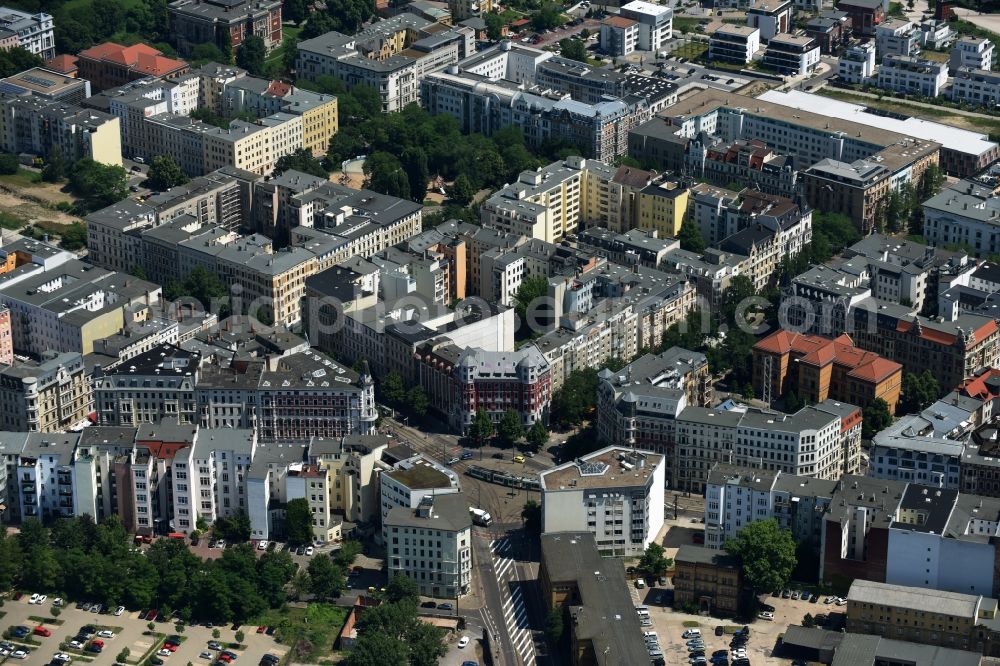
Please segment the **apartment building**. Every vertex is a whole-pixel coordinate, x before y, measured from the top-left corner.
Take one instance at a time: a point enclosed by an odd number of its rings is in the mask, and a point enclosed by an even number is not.
[[[951,100],[967,103],[971,105],[993,108],[1000,105],[1000,75],[992,73],[991,71],[963,67],[952,70],[953,77],[952,84],[949,89]]]
[[[118,332],[127,324],[144,319],[148,308],[159,302],[160,288],[152,283],[127,275],[111,272],[77,260],[71,260],[48,271],[43,271],[0,287],[0,302],[10,310],[13,347],[23,353],[38,355],[48,351],[92,353],[96,341]]]
[[[650,184],[638,191],[637,224],[638,229],[652,233],[656,237],[677,237],[686,212],[688,208],[689,190],[678,181],[667,181],[659,183]]]
[[[240,360],[227,367],[212,364],[203,366],[196,390],[201,426],[213,428],[255,428],[261,442],[290,441],[306,441],[312,437],[340,437],[352,434],[371,434],[376,416],[373,383],[369,374],[359,374],[314,351],[295,353],[276,358]]]
[[[246,473],[246,491],[248,510],[251,526],[251,540],[270,540],[285,535],[285,507],[288,498],[286,484],[289,473],[302,468],[307,455],[308,443],[276,443],[270,446],[259,446]]]
[[[353,36],[332,32],[298,43],[296,68],[301,76],[313,79],[323,76],[331,76],[342,81],[349,87],[361,84],[369,85],[380,91],[383,112],[395,112],[419,100],[421,77],[444,68],[474,53],[474,31],[465,27],[452,27],[427,20],[415,14],[407,12],[373,24]]]
[[[77,56],[78,77],[89,81],[93,91],[98,92],[144,78],[168,79],[177,77],[188,72],[191,66],[185,61],[166,57],[159,50],[142,43],[129,46],[124,46],[110,41],[83,50]]]
[[[470,591],[473,560],[471,542],[472,521],[469,510],[469,500],[464,494],[425,495],[416,508],[398,506],[391,509],[386,517],[383,529],[387,551],[389,580],[400,575],[406,576],[416,583],[422,595],[435,598],[456,599]]]
[[[839,55],[843,58],[842,52],[849,39],[850,31],[849,21],[844,17],[836,16],[837,12],[827,12],[828,15],[820,15],[809,20],[805,27],[805,34],[818,44],[823,55]]]
[[[665,483],[663,455],[641,450],[610,446],[539,474],[543,533],[576,531],[593,533],[598,551],[605,556],[632,556],[642,553],[661,528],[664,520],[663,501]]]
[[[711,35],[709,43],[709,59],[740,65],[747,65],[761,46],[761,32],[759,28],[748,26],[723,25]]]
[[[997,366],[998,330],[993,318],[971,314],[961,315],[953,321],[945,322],[900,312],[877,312],[865,307],[856,307],[849,314],[849,332],[857,346],[901,364],[904,372],[922,372],[928,369],[937,378],[940,386],[957,386],[983,368]]]
[[[820,47],[812,37],[779,34],[769,40],[765,49],[762,64],[775,70],[785,75],[796,76],[807,74],[814,70],[820,59]]]
[[[864,84],[875,76],[876,68],[876,48],[873,42],[853,44],[848,46],[838,60],[838,66],[837,75],[840,80],[850,84]]]
[[[915,93],[927,97],[937,97],[947,82],[949,69],[947,63],[932,61],[906,55],[892,55],[883,57],[878,72],[877,83],[878,87],[896,92],[907,94]]]
[[[741,559],[735,556],[721,554],[718,550],[684,544],[678,550],[674,558],[675,571],[672,577],[674,590],[674,604],[697,604],[699,611],[726,615],[738,615],[743,605],[744,586]]]
[[[481,223],[507,232],[555,243],[584,226],[594,225],[607,226],[606,214],[610,181],[614,175],[614,169],[603,162],[576,157],[571,157],[533,172],[527,171],[520,173],[517,182],[496,192],[485,201],[480,210]]]
[[[672,28],[673,10],[665,6],[642,0],[634,0],[620,6],[619,15],[624,18],[637,22],[638,33],[635,48],[639,50],[657,52],[672,38],[673,33]]]
[[[433,114],[447,114],[455,118],[464,132],[481,132],[488,136],[498,129],[512,125],[520,126],[529,145],[538,146],[547,139],[565,139],[577,145],[594,159],[609,161],[626,151],[628,131],[651,117],[652,113],[675,100],[677,87],[672,83],[645,76],[614,76],[611,83],[622,90],[602,99],[591,96],[599,89],[607,90],[608,80],[601,81],[606,74],[588,66],[559,59],[551,53],[516,43],[505,41],[461,61],[454,67],[425,75],[419,83],[421,104]],[[570,98],[561,91],[590,90],[583,99]]]
[[[175,420],[182,424],[197,424],[200,418],[196,408],[195,389],[198,378],[199,355],[171,344],[161,344],[107,371],[99,371],[93,382],[94,402],[98,425],[108,426],[134,426],[140,423],[157,423],[164,419]]]
[[[854,35],[858,37],[869,37],[874,35],[876,27],[885,20],[888,9],[881,0],[840,0],[836,4],[836,9],[846,13],[850,19]]]
[[[53,17],[47,13],[39,12],[34,14],[8,7],[0,7],[0,28],[4,37],[9,38],[13,45],[22,48],[46,61],[56,55],[55,45]]]
[[[517,352],[490,352],[475,348],[467,348],[461,355],[453,371],[454,410],[450,415],[452,428],[465,434],[482,408],[496,424],[509,409],[517,412],[525,429],[529,428],[536,422],[548,423],[549,412],[551,371],[549,364],[536,348],[527,346]]]
[[[618,16],[610,16],[602,21],[600,27],[600,47],[602,52],[608,55],[616,57],[624,57],[634,52],[637,46],[639,31],[639,25],[637,21],[620,15]]]
[[[374,523],[380,516],[378,475],[382,469],[381,458],[392,440],[382,435],[346,435],[338,439],[315,437],[310,441],[308,452],[309,464],[326,473],[328,495],[326,502],[329,514],[318,513],[318,525],[323,526],[322,518],[329,524],[335,522]],[[313,502],[311,491],[309,499]]]
[[[381,471],[379,478],[382,533],[383,541],[388,535],[386,520],[395,508],[402,508],[408,511],[414,510],[428,497],[438,498],[449,495],[460,493],[459,477],[453,470],[422,455],[418,454],[395,463],[390,470]],[[468,503],[465,510],[468,515]]]
[[[81,423],[91,414],[93,406],[91,387],[86,375],[81,354],[77,352],[42,353],[40,361],[26,361],[0,367],[0,422],[4,431],[45,432],[64,431]]]
[[[939,50],[944,49],[955,37],[955,32],[951,27],[948,21],[934,17],[923,20],[918,26],[920,41],[923,48]]]
[[[470,19],[480,17],[484,14],[490,13],[493,9],[493,5],[492,0],[449,0],[448,5],[452,20],[456,23]]]
[[[936,244],[966,244],[981,255],[993,253],[995,248],[1000,248],[1000,223],[1000,199],[994,197],[992,190],[971,180],[961,180],[924,202],[924,234],[928,242]]]
[[[197,44],[212,43],[220,47],[227,42],[236,50],[249,36],[257,36],[262,39],[268,52],[282,43],[282,6],[280,0],[172,0],[167,7],[171,31],[177,40],[179,50],[187,54]]]
[[[751,0],[747,4],[746,11],[748,27],[760,29],[760,39],[766,42],[783,33],[788,33],[792,31],[793,8],[791,0]]]
[[[705,547],[709,549],[722,549],[727,541],[736,537],[743,528],[755,521],[775,519],[781,528],[789,530],[797,542],[804,542],[815,548],[819,548],[822,529],[823,515],[828,509],[838,484],[836,480],[821,479],[793,475],[780,472],[734,466],[720,463],[711,470],[705,488]]]
[[[582,530],[577,532],[542,533],[539,580],[546,610],[550,611],[568,608],[572,621],[570,626],[571,663],[607,666],[617,663],[643,663],[650,658],[639,638],[641,629],[639,617],[635,611],[624,569],[603,557],[592,533]],[[616,618],[613,625],[606,621],[610,617]]]
[[[8,96],[0,99],[0,120],[3,151],[15,153],[26,153],[47,157],[52,146],[59,145],[65,159],[72,161],[88,158],[106,165],[121,166],[122,150],[118,119],[104,112],[82,108],[67,101],[46,99],[32,95],[21,95],[14,97]]]
[[[899,399],[902,381],[902,365],[858,348],[846,334],[833,340],[780,330],[753,345],[753,381],[756,394],[776,398],[792,391],[811,404],[830,399],[854,404],[863,408],[876,399],[884,400],[893,414]]]
[[[212,525],[218,518],[227,518],[247,511],[245,475],[251,464],[257,444],[256,436],[253,430],[228,429],[202,429],[197,431],[191,445],[178,450],[171,460],[172,504],[173,519],[170,526],[173,531],[188,534],[195,529],[199,520]]]
[[[952,72],[956,71],[963,67],[967,67],[974,70],[992,70],[994,61],[994,45],[989,39],[966,36],[956,41],[952,49],[949,64]]]
[[[10,310],[5,307],[0,307],[0,365],[12,365],[14,362],[14,356],[12,336]]]
[[[852,584],[847,597],[847,631],[869,633],[889,638],[927,645],[974,651],[994,655],[998,600],[985,596],[923,589],[856,579]]]
[[[869,457],[869,476],[879,479],[891,479],[911,482],[936,488],[959,489],[964,448],[963,436],[952,433],[943,434],[935,431],[935,424],[922,416],[912,414],[905,416],[874,436],[871,441]]]
[[[890,19],[877,26],[875,31],[876,54],[879,59],[883,59],[887,56],[915,56],[919,52],[920,44],[920,37],[915,24],[908,20],[902,19]]]

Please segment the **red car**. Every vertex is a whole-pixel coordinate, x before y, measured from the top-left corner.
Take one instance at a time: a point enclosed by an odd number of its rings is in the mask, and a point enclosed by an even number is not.
[[[256,631],[257,634],[263,634],[266,630],[266,626],[262,625],[258,627]]]
[[[154,609],[149,612],[145,619],[148,621],[154,621],[158,615],[158,611]]]
[[[232,662],[232,658],[227,654],[220,654],[218,658],[221,661],[228,664]]]
[[[96,639],[92,641],[92,645],[94,645],[103,648],[105,644],[104,645],[104,641],[99,639]]]
[[[51,637],[51,631],[43,626],[38,626],[34,629],[33,633],[40,636],[47,637]]]
[[[165,643],[164,646],[167,649],[171,652],[176,652],[177,648],[178,650],[178,645],[173,643]]]

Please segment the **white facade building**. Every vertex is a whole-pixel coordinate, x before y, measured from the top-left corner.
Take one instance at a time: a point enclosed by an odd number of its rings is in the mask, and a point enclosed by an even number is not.
[[[838,60],[838,78],[846,83],[861,84],[872,78],[875,73],[876,51],[875,44],[871,42],[850,45]]]
[[[604,554],[623,556],[639,556],[657,535],[664,521],[664,494],[665,474],[664,455],[613,446],[598,451],[540,474],[543,532],[588,531],[594,534],[598,549]]]
[[[947,82],[949,69],[947,63],[932,61],[909,56],[887,56],[882,59],[878,74],[878,87],[906,94],[918,94],[928,97],[937,97]]]
[[[56,56],[53,17],[46,13],[31,14],[19,10],[6,7],[0,7],[0,32],[7,31],[16,35],[17,45],[31,53],[40,56],[44,61]]]
[[[747,64],[760,47],[761,39],[761,33],[760,29],[747,26],[736,26],[727,24],[720,28],[710,37],[709,48],[709,59],[738,64]]]
[[[450,469],[422,455],[417,455],[397,463],[394,469],[384,472],[380,475],[381,505],[381,516],[383,527],[383,538],[386,534],[386,520],[394,507],[402,507],[409,510],[417,508],[425,497],[452,494],[460,492],[458,475]]]
[[[620,7],[620,16],[636,21],[638,25],[638,30],[636,46],[637,50],[656,51],[662,48],[672,37],[672,28],[673,10],[666,6],[642,0],[634,0]]]
[[[397,506],[390,510],[383,525],[385,540],[388,577],[390,581],[397,575],[404,575],[416,582],[422,595],[438,598],[456,599],[469,591],[473,559],[471,546],[472,526],[468,499],[461,493],[440,496],[426,495],[415,508]]]
[[[955,101],[992,108],[1000,105],[1000,73],[996,73],[986,70],[963,67],[953,71],[953,78],[950,93],[951,99]]]
[[[870,452],[869,475],[875,478],[907,481],[937,488],[959,489],[960,484],[960,465],[965,442],[934,431],[934,424],[922,416],[913,414],[905,416],[872,438]]]
[[[957,70],[962,67],[983,70],[992,70],[995,48],[993,43],[985,38],[964,37],[957,41],[952,50],[949,63],[952,71]]]

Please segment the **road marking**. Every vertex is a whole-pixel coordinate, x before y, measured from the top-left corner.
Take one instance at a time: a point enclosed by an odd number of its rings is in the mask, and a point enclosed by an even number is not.
[[[493,557],[493,564],[500,592],[503,621],[512,645],[521,662],[526,666],[533,666],[536,662],[533,633],[530,624],[515,561],[512,557],[505,556],[512,548],[510,541],[505,538],[490,543],[490,550]],[[508,576],[513,571],[514,577]]]

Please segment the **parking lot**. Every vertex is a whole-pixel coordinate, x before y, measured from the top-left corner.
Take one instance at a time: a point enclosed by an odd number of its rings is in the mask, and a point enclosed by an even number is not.
[[[657,632],[660,645],[666,664],[688,664],[686,641],[682,633],[689,628],[699,628],[705,644],[705,655],[709,659],[716,650],[729,650],[732,634],[739,626],[734,621],[675,612],[670,607],[654,605],[654,601],[661,590],[654,588],[647,594],[641,595],[637,601],[648,605],[653,626],[644,629]],[[772,655],[779,637],[790,624],[801,624],[804,616],[808,613],[813,615],[843,613],[843,609],[832,604],[826,605],[822,597],[816,604],[801,600],[783,599],[769,596],[761,600],[775,608],[773,621],[756,620],[750,624],[750,638],[746,647],[748,659],[753,666],[789,666],[793,660]],[[715,630],[718,625],[728,628],[723,636],[715,636]]]
[[[57,652],[67,652],[74,663],[91,663],[95,666],[111,666],[124,647],[130,649],[129,664],[135,663],[154,646],[158,648],[164,637],[177,634],[182,640],[175,653],[160,657],[166,666],[184,666],[189,663],[207,665],[213,662],[218,652],[211,651],[211,659],[199,656],[208,649],[208,642],[213,640],[213,628],[201,626],[188,626],[178,633],[173,622],[156,622],[155,632],[165,636],[147,635],[147,622],[139,619],[137,612],[124,612],[120,617],[107,613],[98,614],[86,612],[71,605],[62,607],[58,618],[53,618],[51,597],[40,605],[29,604],[29,595],[24,595],[20,600],[6,599],[2,608],[4,615],[0,621],[0,626],[4,631],[11,626],[46,627],[52,634],[47,637],[33,635],[32,639],[41,645],[28,645],[30,653],[23,663],[31,665],[49,664]],[[282,658],[289,648],[276,643],[271,636],[256,633],[256,626],[243,626],[243,647],[231,650],[239,656],[234,663],[256,666],[265,653]],[[87,626],[114,632],[114,638],[102,638],[105,647],[99,655],[71,649],[61,650],[60,643],[67,643],[75,637],[82,627]],[[230,644],[235,642],[235,630],[228,626],[215,628],[220,632],[219,642],[228,649]],[[39,622],[31,616],[52,619],[56,622]],[[13,639],[8,642],[18,645],[24,644],[23,640]]]

